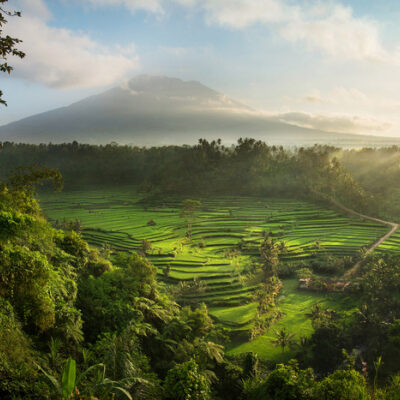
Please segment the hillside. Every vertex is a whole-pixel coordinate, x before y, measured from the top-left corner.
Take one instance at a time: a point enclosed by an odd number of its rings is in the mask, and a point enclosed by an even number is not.
[[[188,144],[196,143],[199,137],[210,139],[218,137],[230,144],[240,137],[251,137],[264,140],[270,144],[295,146],[312,145],[316,143],[346,147],[377,146],[400,143],[400,139],[327,132],[304,128],[288,124],[260,113],[242,104],[195,81],[186,82],[179,79],[141,75],[122,85],[70,105],[26,118],[0,127],[0,141],[36,143],[59,143],[77,141],[84,143],[102,144],[114,141],[123,144],[145,145]]]

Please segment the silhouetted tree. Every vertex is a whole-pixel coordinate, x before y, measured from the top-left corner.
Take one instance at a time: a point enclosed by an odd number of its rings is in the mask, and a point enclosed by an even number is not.
[[[9,56],[16,56],[22,59],[25,55],[25,53],[17,49],[16,45],[22,41],[18,38],[14,38],[8,35],[3,35],[3,28],[7,21],[6,17],[21,16],[21,12],[17,11],[9,11],[3,8],[3,5],[9,1],[7,0],[0,0],[0,71],[10,74],[13,68],[7,61]],[[0,104],[7,105],[6,101],[2,98],[3,94],[0,89]]]

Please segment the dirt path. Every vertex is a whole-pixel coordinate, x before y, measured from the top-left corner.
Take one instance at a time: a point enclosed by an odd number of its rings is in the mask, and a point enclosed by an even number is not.
[[[368,216],[357,212],[344,206],[335,200],[331,199],[332,203],[337,207],[346,212],[368,220],[380,223],[391,227],[390,231],[387,233],[371,246],[367,250],[364,256],[364,258],[374,251],[374,250],[386,240],[390,238],[399,228],[399,224]],[[343,278],[348,278],[356,274],[362,263],[364,259],[358,261],[354,266],[343,275]]]

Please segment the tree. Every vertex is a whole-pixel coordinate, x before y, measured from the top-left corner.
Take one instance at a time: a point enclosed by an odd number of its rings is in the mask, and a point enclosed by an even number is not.
[[[10,74],[13,69],[13,67],[7,63],[8,56],[16,56],[22,59],[25,55],[25,53],[17,49],[16,46],[17,44],[23,42],[19,39],[15,38],[3,34],[3,29],[4,25],[8,22],[6,17],[12,17],[14,16],[21,17],[21,13],[17,11],[11,11],[5,10],[2,6],[9,1],[7,0],[0,0],[0,71]],[[0,89],[0,104],[7,105],[6,101],[2,98],[3,94]]]
[[[178,365],[169,371],[165,380],[164,389],[166,399],[181,400],[205,400],[210,399],[210,389],[207,380],[198,370],[198,366],[193,359],[189,361]]]
[[[320,303],[314,304],[311,308],[310,312],[306,314],[306,317],[310,318],[313,322],[321,319],[326,315],[325,312]]]
[[[280,364],[276,365],[275,369],[270,373],[266,379],[259,384],[249,390],[245,398],[251,400],[273,400],[277,399],[282,400],[308,400],[311,398],[310,393],[314,384],[313,377],[313,372],[311,369],[299,370],[297,363],[291,361],[288,365]],[[323,399],[323,397],[315,399]]]
[[[280,244],[270,237],[266,237],[260,247],[260,253],[262,261],[262,267],[264,274],[266,280],[273,277],[277,275],[277,268],[279,261],[279,256],[285,247],[282,241]]]
[[[147,398],[151,395],[156,395],[158,381],[155,376],[155,374],[149,373],[150,368],[148,359],[143,353],[139,341],[139,339],[134,326],[130,326],[118,335],[107,333],[102,335],[93,348],[95,359],[101,359],[106,369],[106,376],[114,382],[117,382],[130,393],[135,395],[135,398]]]
[[[0,296],[0,390],[1,396],[7,397],[7,394],[11,394],[17,398],[24,398],[25,391],[35,392],[33,382],[37,381],[37,370],[34,361],[34,353],[28,336],[23,332],[22,327],[15,314],[12,305]],[[40,391],[40,386],[37,391]]]
[[[315,369],[317,373],[324,374],[330,373],[343,363],[343,356],[342,349],[349,347],[348,342],[348,338],[343,326],[344,322],[339,319],[334,319],[322,317],[322,318],[314,320],[313,324],[314,332],[308,342],[308,347],[310,351],[309,356],[308,364]]]
[[[285,328],[283,328],[279,331],[275,331],[276,338],[272,340],[272,342],[275,346],[280,347],[281,347],[282,353],[283,353],[286,347],[291,345],[294,344],[294,336],[296,336],[292,333],[287,332]]]
[[[26,176],[19,174],[14,175],[9,181],[9,185],[0,183],[0,293],[3,298],[10,302],[16,315],[23,327],[31,333],[35,331],[39,333],[56,329],[59,335],[76,343],[81,340],[80,324],[81,325],[80,315],[74,304],[76,297],[77,289],[72,255],[66,248],[62,254],[60,242],[66,237],[62,232],[54,230],[43,218],[37,202],[34,198],[32,185],[39,183],[41,179],[54,179],[59,175],[52,170],[37,168]]]
[[[182,202],[182,203],[180,215],[181,217],[186,219],[187,225],[187,235],[190,239],[191,237],[191,233],[192,224],[195,218],[195,214],[197,210],[201,207],[201,202],[196,200],[187,199]]]
[[[257,377],[258,373],[259,363],[258,354],[256,353],[251,352],[246,354],[246,356],[243,363],[243,376],[246,378],[252,378]]]
[[[367,388],[366,382],[363,376],[355,370],[352,369],[348,370],[338,370],[333,373],[317,384],[314,390],[314,398],[317,399],[334,400],[338,399],[345,400],[364,400],[370,399]]]
[[[145,255],[146,253],[147,255],[147,252],[152,250],[153,247],[151,242],[145,239],[142,242],[141,249]]]

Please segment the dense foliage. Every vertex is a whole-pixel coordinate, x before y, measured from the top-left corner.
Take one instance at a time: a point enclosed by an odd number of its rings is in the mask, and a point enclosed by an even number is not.
[[[154,192],[181,194],[242,194],[284,196],[319,199],[331,196],[360,210],[367,207],[369,198],[353,178],[332,155],[333,148],[321,146],[291,150],[286,150],[281,147],[269,146],[263,142],[252,139],[240,139],[236,146],[224,147],[219,140],[210,142],[200,139],[199,144],[195,146],[172,146],[145,148],[122,146],[111,144],[103,146],[88,145],[76,143],[55,145],[38,145],[3,143],[3,149],[0,155],[0,171],[6,174],[20,165],[37,164],[59,169],[65,178],[66,187],[88,184],[118,185],[123,184],[138,185],[154,194]]]

